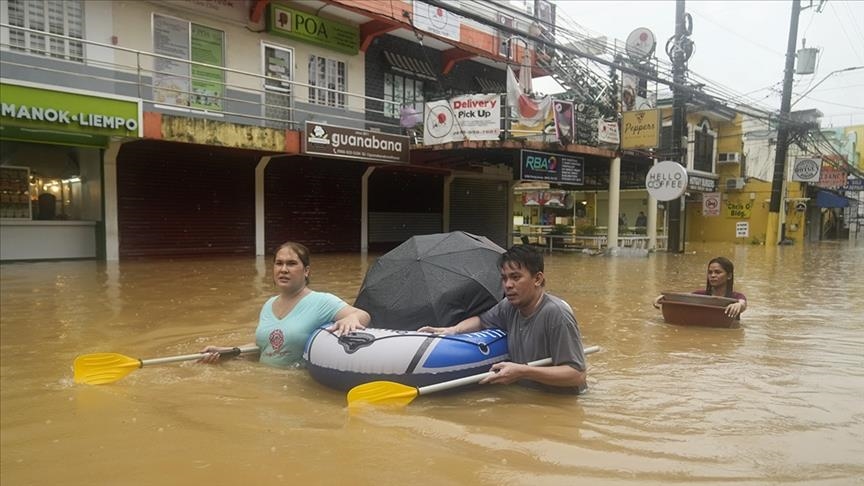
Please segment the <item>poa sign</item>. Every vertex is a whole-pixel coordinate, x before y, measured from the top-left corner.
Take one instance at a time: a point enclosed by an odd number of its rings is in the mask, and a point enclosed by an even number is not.
[[[659,201],[670,201],[678,198],[682,196],[687,188],[688,180],[688,175],[685,167],[674,161],[662,161],[653,166],[649,171],[646,177],[646,188],[650,195]]]

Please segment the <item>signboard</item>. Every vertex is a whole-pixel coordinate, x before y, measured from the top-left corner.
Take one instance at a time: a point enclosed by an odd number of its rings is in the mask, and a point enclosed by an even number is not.
[[[463,22],[461,17],[440,7],[434,6],[418,0],[414,0],[412,21],[413,25],[416,29],[434,34],[449,39],[456,41],[461,41],[460,26]]]
[[[213,110],[222,110],[222,99],[224,95],[224,71],[217,67],[203,66],[192,63],[191,68],[192,88],[190,106],[194,108]],[[224,66],[224,33],[219,30],[195,24],[191,25],[191,60],[197,62],[219,66]]]
[[[560,183],[565,184],[582,185],[584,174],[584,159],[579,157],[528,150],[522,149],[520,156],[520,180],[534,180]]]
[[[725,205],[726,217],[734,219],[749,219],[751,216],[751,212],[753,204],[753,200],[727,200]]]
[[[500,120],[501,116],[500,97],[496,95],[489,95],[479,94],[461,96],[447,100],[425,103],[424,128],[423,145],[432,145],[449,142],[469,140],[498,140],[500,135]]]
[[[700,171],[688,170],[688,176],[687,191],[692,192],[713,192],[717,191],[718,187],[719,176],[713,174]]]
[[[602,120],[598,120],[598,141],[601,143],[605,143],[617,145],[620,143],[620,135],[617,121],[607,121],[600,119]]]
[[[715,217],[720,215],[721,209],[721,193],[718,192],[702,193],[702,210],[703,216]]]
[[[864,191],[864,179],[857,178],[855,179],[847,179],[845,184],[844,190],[849,191]]]
[[[563,144],[573,143],[575,127],[574,108],[573,101],[553,100],[553,107],[556,136],[559,142]]]
[[[303,152],[312,155],[319,155],[367,161],[377,161],[405,163],[409,163],[409,137],[344,127],[333,126],[306,120],[303,141]]]
[[[267,30],[273,34],[295,39],[355,56],[359,50],[359,29],[355,26],[321,18],[316,15],[293,9],[283,5],[271,3],[267,23]]]
[[[651,196],[660,201],[670,201],[678,198],[682,196],[687,188],[688,176],[686,168],[678,162],[672,161],[663,161],[654,165],[649,171],[646,177],[645,186]]]
[[[661,126],[660,110],[644,110],[640,111],[631,111],[623,113],[622,124],[622,149],[655,148],[659,146],[659,142]]]
[[[189,106],[190,80],[190,73],[188,63],[158,56],[154,59],[153,88],[154,102],[185,106]],[[184,60],[190,58],[190,46],[189,21],[153,13],[153,35],[154,53]]]
[[[820,179],[821,159],[810,157],[800,157],[795,159],[792,172],[792,181],[817,183]]]
[[[112,98],[65,91],[58,91],[22,85],[1,83],[0,88],[0,127],[0,136],[6,139],[28,140],[41,139],[35,134],[44,133],[66,134],[78,138],[74,143],[86,145],[99,145],[107,143],[107,137],[142,137],[140,100]]]
[[[834,189],[839,189],[846,185],[847,181],[847,173],[843,170],[828,166],[822,167],[818,182],[816,185],[821,188]]]
[[[744,221],[742,222],[736,222],[736,238],[749,238],[749,222]]]

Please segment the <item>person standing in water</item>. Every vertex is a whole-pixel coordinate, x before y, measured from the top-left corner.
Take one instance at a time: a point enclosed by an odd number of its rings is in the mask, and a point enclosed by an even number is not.
[[[273,279],[280,293],[267,300],[260,311],[259,321],[255,334],[255,344],[260,350],[260,362],[277,367],[288,367],[300,365],[305,344],[312,332],[320,326],[329,322],[334,322],[327,330],[338,336],[367,327],[371,319],[367,312],[349,305],[333,294],[314,291],[308,287],[310,267],[310,252],[306,246],[295,242],[286,242],[277,249],[273,264]],[[204,363],[217,363],[221,360],[220,352],[229,351],[234,347],[207,346],[202,352],[207,354],[198,361]]]
[[[747,307],[747,298],[741,293],[733,290],[734,284],[734,265],[730,260],[724,257],[716,257],[709,261],[705,288],[693,291],[692,294],[724,297],[738,300],[737,302],[729,304],[725,310],[726,315],[733,318],[740,318],[741,313],[745,311]],[[663,294],[654,299],[653,304],[655,308],[660,308]]]
[[[530,245],[515,245],[499,257],[499,267],[506,296],[492,308],[477,316],[470,317],[450,327],[422,327],[417,331],[448,335],[468,333],[490,328],[498,328],[507,332],[509,360],[492,365],[490,370],[494,373],[482,380],[481,384],[508,384],[516,382],[548,391],[577,393],[586,389],[587,367],[579,328],[571,307],[565,301],[546,292],[543,255],[540,251]],[[552,366],[530,367],[527,362],[552,357]]]

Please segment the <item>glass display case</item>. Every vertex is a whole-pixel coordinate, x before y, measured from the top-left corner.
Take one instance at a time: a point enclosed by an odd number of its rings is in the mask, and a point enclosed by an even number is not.
[[[30,180],[30,171],[28,167],[5,166],[0,166],[0,219],[25,220],[31,219],[32,209],[31,203]]]

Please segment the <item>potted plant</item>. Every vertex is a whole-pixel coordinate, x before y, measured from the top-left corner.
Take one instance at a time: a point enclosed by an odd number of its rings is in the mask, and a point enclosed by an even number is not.
[[[555,224],[551,230],[549,231],[548,235],[553,236],[560,236],[571,235],[573,234],[571,226],[563,224]],[[564,238],[552,238],[552,248],[560,248],[564,246]]]

